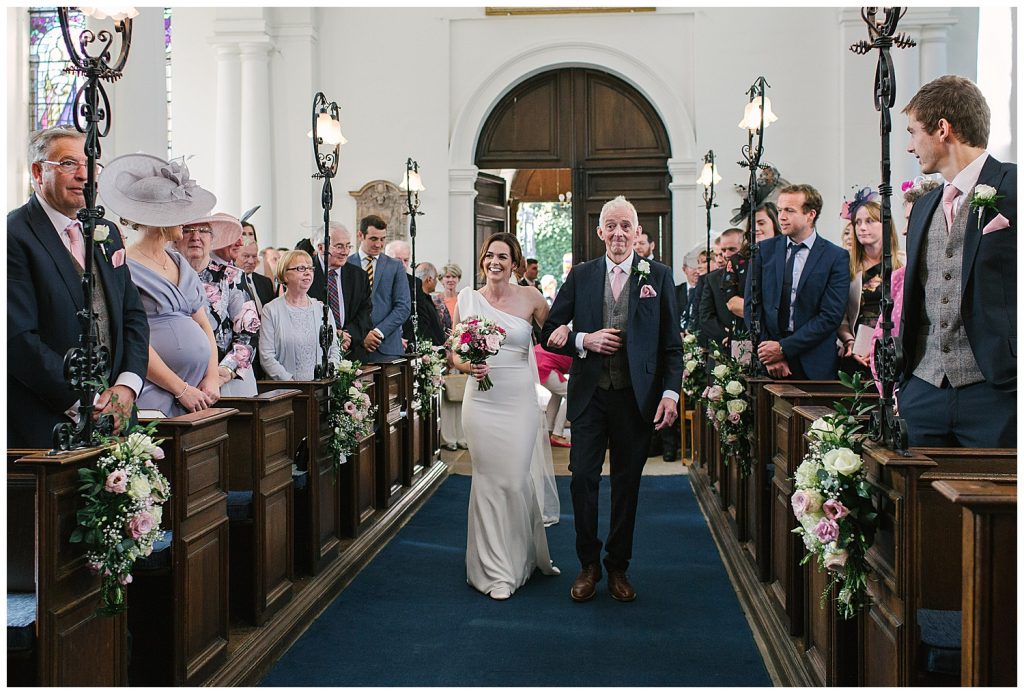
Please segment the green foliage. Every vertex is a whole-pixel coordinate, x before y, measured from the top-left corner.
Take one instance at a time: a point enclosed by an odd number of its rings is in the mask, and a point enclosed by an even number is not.
[[[536,246],[536,254],[539,264],[539,278],[547,274],[553,275],[560,286],[564,280],[562,273],[562,260],[564,254],[572,251],[572,227],[571,204],[567,203],[522,203],[520,207],[530,209],[534,215],[534,238]],[[520,241],[526,240],[522,222],[517,226],[517,235]]]

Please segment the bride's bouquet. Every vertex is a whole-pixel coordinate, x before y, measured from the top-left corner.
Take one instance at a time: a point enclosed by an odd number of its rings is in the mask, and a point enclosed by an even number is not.
[[[502,327],[491,321],[483,318],[473,316],[458,324],[454,327],[447,346],[464,360],[474,364],[482,364],[491,356],[497,354],[506,336],[506,332]],[[493,385],[488,374],[478,384],[478,391],[488,391]]]

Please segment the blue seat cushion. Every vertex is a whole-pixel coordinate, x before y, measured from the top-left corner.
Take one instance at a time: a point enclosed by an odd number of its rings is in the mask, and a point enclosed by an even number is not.
[[[239,522],[252,519],[252,500],[253,494],[251,490],[244,491],[229,491],[227,502],[227,514],[230,522]]]
[[[308,472],[305,470],[299,470],[293,464],[292,476],[294,488],[296,491],[306,489],[308,482]]]
[[[917,610],[917,620],[920,630],[924,656],[924,666],[927,672],[950,675],[959,675],[961,667],[961,634],[962,612],[957,610],[937,610],[922,608]]]
[[[34,646],[35,640],[35,627],[37,607],[37,598],[35,593],[7,593],[7,628],[8,652],[23,651],[31,650]]]
[[[152,553],[148,556],[139,558],[135,564],[135,570],[144,571],[152,571],[166,569],[171,566],[171,548],[173,540],[173,531],[164,531],[164,537],[154,543]]]

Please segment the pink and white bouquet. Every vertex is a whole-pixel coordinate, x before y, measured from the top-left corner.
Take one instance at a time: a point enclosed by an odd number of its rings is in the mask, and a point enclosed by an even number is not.
[[[740,467],[741,476],[745,477],[749,475],[753,462],[752,444],[754,431],[753,413],[747,389],[747,376],[744,365],[712,341],[709,351],[716,364],[711,371],[711,385],[707,386],[701,394],[701,398],[706,404],[705,414],[718,432],[720,450],[725,461],[735,461]]]
[[[448,342],[448,347],[465,361],[474,364],[482,364],[491,356],[497,354],[506,337],[506,330],[490,320],[474,316],[470,317],[456,325],[453,329]],[[488,391],[493,385],[488,374],[478,384],[478,391]]]
[[[332,457],[338,465],[343,464],[348,456],[357,451],[359,442],[373,431],[376,411],[368,392],[371,382],[359,380],[361,362],[342,359],[336,371],[337,376],[329,389],[328,422],[332,433],[328,445]]]
[[[864,434],[859,418],[871,407],[861,400],[861,395],[873,382],[862,383],[859,373],[851,377],[840,371],[839,379],[854,391],[852,396],[834,404],[836,412],[813,422],[809,434],[809,450],[796,471],[791,505],[799,526],[792,531],[801,537],[807,551],[802,563],[815,559],[822,570],[829,573],[830,579],[821,597],[822,605],[834,586],[839,586],[836,604],[839,613],[845,620],[853,617],[858,610],[869,604],[866,576],[869,571],[864,557],[874,541],[878,515],[871,500],[871,484],[866,480],[861,453]]]
[[[417,344],[414,352],[410,357],[414,378],[414,395],[412,406],[416,409],[429,410],[436,396],[442,392],[446,365],[445,353],[441,347],[435,347],[430,341],[424,340]]]
[[[94,467],[79,469],[82,504],[77,513],[77,525],[70,538],[70,542],[86,544],[85,558],[91,571],[102,577],[100,613],[108,615],[126,610],[127,585],[132,582],[131,572],[136,560],[152,553],[154,543],[164,536],[160,528],[163,505],[170,497],[170,485],[153,461],[164,458],[164,453],[152,437],[156,426],[154,422],[145,427],[137,427],[124,439],[107,439],[110,446]]]

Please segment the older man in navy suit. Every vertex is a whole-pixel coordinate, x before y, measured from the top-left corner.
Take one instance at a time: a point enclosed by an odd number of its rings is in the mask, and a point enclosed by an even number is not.
[[[978,87],[966,78],[948,75],[924,85],[906,106],[910,143],[907,150],[918,158],[923,173],[941,173],[947,183],[916,201],[909,220],[902,320],[905,367],[898,395],[900,415],[907,421],[910,446],[1015,447],[1016,443],[1016,264],[1016,165],[1000,162],[986,152],[991,111]]]
[[[76,313],[83,309],[82,275],[86,249],[77,211],[85,206],[84,189],[87,178],[84,136],[71,127],[58,127],[32,134],[29,150],[34,193],[26,204],[8,214],[7,265],[8,296],[7,313],[8,377],[8,447],[50,448],[54,425],[78,416],[76,397],[65,380],[63,362],[66,351],[79,345],[81,326]],[[116,227],[105,220],[97,220],[97,230],[106,228],[109,240],[105,248],[97,243],[93,252],[95,285],[92,309],[98,313],[99,341],[110,349],[109,386],[98,395],[95,414],[116,414],[114,424],[120,426],[121,417],[130,415],[148,368],[149,329],[146,315],[124,259],[123,243]]]
[[[815,226],[822,208],[822,198],[816,189],[806,183],[784,187],[779,194],[779,219],[782,235],[759,242],[756,264],[747,274],[744,312],[749,325],[751,319],[750,286],[754,272],[760,272],[762,292],[761,303],[761,341],[757,355],[773,378],[832,380],[836,378],[838,358],[835,342],[837,329],[845,313],[850,282],[848,252],[816,234]]]
[[[402,342],[402,329],[411,312],[411,301],[408,282],[402,262],[389,257],[383,253],[386,240],[386,222],[377,215],[370,215],[361,219],[358,234],[359,252],[348,257],[348,262],[363,268],[368,276],[372,300],[371,318],[372,326],[363,340],[368,362],[383,362],[402,357],[404,353]]]
[[[605,453],[610,450],[611,514],[604,565],[608,572],[608,590],[614,599],[628,603],[637,596],[625,573],[631,557],[638,493],[652,431],[665,429],[676,420],[682,369],[682,349],[672,273],[670,267],[638,257],[632,247],[641,229],[634,206],[621,195],[603,206],[597,233],[606,245],[606,255],[573,268],[555,299],[541,336],[546,346],[557,327],[573,323],[566,345],[558,351],[574,356],[568,385],[567,416],[573,424],[573,445],[570,450],[571,490],[575,519],[576,549],[582,568],[571,589],[571,599],[582,603],[594,597],[601,574],[600,554],[603,546],[598,536],[598,494]]]

